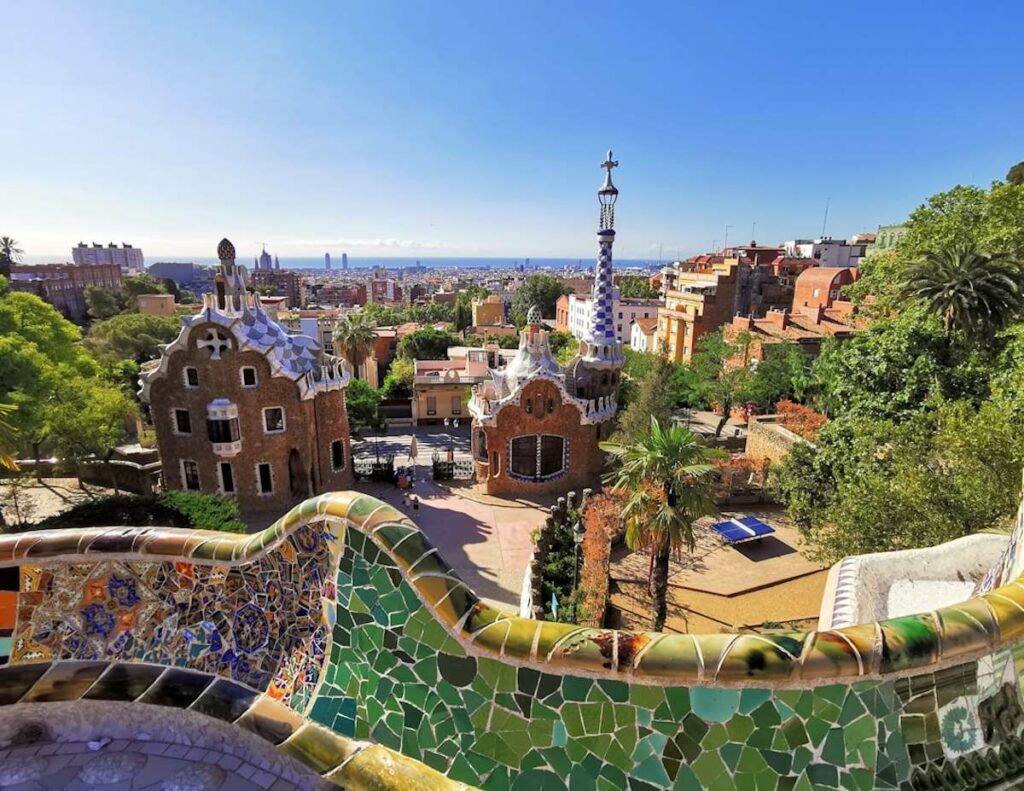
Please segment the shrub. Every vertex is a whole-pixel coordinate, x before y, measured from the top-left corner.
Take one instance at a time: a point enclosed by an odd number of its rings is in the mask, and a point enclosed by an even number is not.
[[[142,495],[114,495],[78,504],[67,511],[32,524],[25,524],[9,527],[10,532],[67,528],[127,525],[138,526],[164,526],[202,529],[233,533],[246,533],[245,524],[240,520],[236,501],[221,496],[179,491],[172,491],[160,494]]]
[[[827,417],[806,406],[798,404],[788,400],[780,400],[776,406],[779,424],[791,431],[810,441],[815,441],[818,432],[828,421]]]

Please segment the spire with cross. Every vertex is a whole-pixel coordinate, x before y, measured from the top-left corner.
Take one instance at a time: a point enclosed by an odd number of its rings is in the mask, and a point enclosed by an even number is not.
[[[612,182],[611,170],[619,164],[609,149],[605,160],[600,166],[606,170],[605,179],[597,194],[601,208],[598,236],[599,251],[595,269],[590,310],[590,320],[584,340],[586,347],[582,360],[592,367],[605,368],[620,368],[624,361],[622,347],[616,328],[614,290],[612,268],[612,246],[615,238],[614,223],[614,208],[618,195],[618,190]]]
[[[614,225],[614,206],[619,192],[612,182],[611,174],[612,168],[619,166],[618,161],[614,160],[612,152],[609,148],[605,161],[600,166],[606,170],[605,180],[598,192],[599,202],[601,206],[600,226],[602,230],[612,229]]]

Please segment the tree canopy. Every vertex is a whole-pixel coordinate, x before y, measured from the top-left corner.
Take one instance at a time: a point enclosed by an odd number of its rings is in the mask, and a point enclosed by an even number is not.
[[[447,351],[449,347],[460,345],[461,339],[457,336],[445,331],[438,330],[432,327],[424,327],[406,335],[399,343],[397,349],[397,357],[413,360],[443,360],[448,358]]]
[[[556,311],[556,302],[560,296],[571,293],[571,289],[565,286],[555,277],[545,274],[532,274],[516,289],[511,306],[511,319],[518,327],[522,327],[525,323],[528,311],[534,305],[538,306],[542,315],[547,318],[554,318]]]
[[[181,323],[179,317],[132,313],[121,313],[105,320],[94,322],[86,339],[86,345],[97,358],[109,361],[128,359],[141,363],[159,356],[158,345],[171,343],[179,334]]]
[[[773,486],[819,557],[830,563],[848,554],[927,546],[974,532],[983,527],[1009,524],[1017,507],[1024,452],[1024,325],[1020,311],[1021,263],[1024,252],[1024,185],[1009,180],[986,189],[958,186],[929,198],[910,217],[895,252],[871,255],[862,265],[863,275],[851,289],[871,324],[843,343],[828,342],[792,394],[831,418],[817,433],[813,445],[798,446],[772,474]]]

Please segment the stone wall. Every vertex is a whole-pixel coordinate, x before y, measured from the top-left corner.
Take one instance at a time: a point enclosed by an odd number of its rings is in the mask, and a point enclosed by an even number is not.
[[[745,452],[747,457],[753,460],[767,460],[774,464],[781,463],[795,445],[803,443],[808,444],[803,438],[778,424],[776,415],[751,416],[748,425]]]

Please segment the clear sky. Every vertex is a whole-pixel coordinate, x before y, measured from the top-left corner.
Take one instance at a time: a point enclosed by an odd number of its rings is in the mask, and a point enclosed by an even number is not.
[[[1017,2],[600,2],[596,0],[421,2],[54,2],[5,0],[0,88],[5,112],[0,128],[0,232],[19,239],[32,259],[65,259],[77,241],[129,241],[160,258],[212,255],[221,236],[231,237],[242,256],[255,254],[262,239],[281,257],[334,255],[495,256],[591,256],[594,246],[601,159],[609,146],[620,161],[617,256],[647,258],[703,251],[716,240],[748,241],[754,224],[761,243],[820,234],[826,198],[831,200],[827,232],[839,237],[900,220],[928,195],[959,182],[987,184],[1024,157],[1024,4]]]

